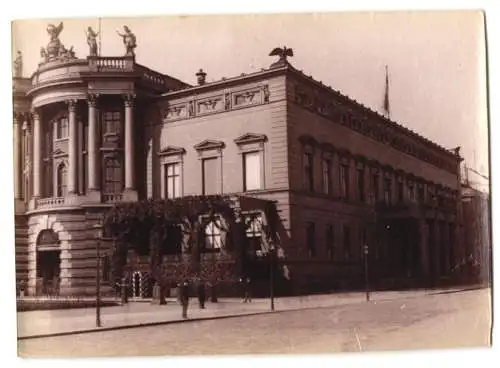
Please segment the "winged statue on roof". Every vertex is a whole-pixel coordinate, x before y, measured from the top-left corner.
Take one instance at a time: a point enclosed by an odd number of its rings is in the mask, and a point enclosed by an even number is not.
[[[58,40],[59,34],[62,32],[63,28],[63,22],[60,22],[58,26],[52,25],[54,24],[49,24],[47,27],[47,31],[49,34],[51,38],[51,42],[52,41]]]
[[[284,45],[283,48],[278,47],[273,49],[270,53],[269,56],[279,56],[279,60],[275,63],[272,65],[279,64],[286,64],[287,62],[287,57],[292,57],[294,56],[292,48],[288,48]]]

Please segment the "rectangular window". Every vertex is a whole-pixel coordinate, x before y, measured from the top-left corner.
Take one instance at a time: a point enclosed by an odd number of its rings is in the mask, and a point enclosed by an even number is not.
[[[314,191],[314,185],[313,164],[313,158],[312,153],[309,153],[305,152],[303,158],[303,165],[305,185],[305,189],[308,191]]]
[[[347,199],[349,198],[349,169],[348,165],[342,164],[340,166],[340,173],[339,177],[340,185],[340,189],[341,197]]]
[[[222,247],[222,241],[221,232],[222,226],[220,218],[216,218],[209,222],[205,227],[205,247],[204,252],[219,252]]]
[[[421,184],[419,184],[417,188],[417,191],[418,201],[423,202],[425,198],[424,186]]]
[[[202,160],[202,187],[203,185],[202,191],[204,195],[209,195],[216,194],[220,193],[220,168],[219,157],[213,158],[207,158]]]
[[[365,174],[364,169],[360,168],[358,168],[357,171],[357,186],[359,198],[360,202],[365,202],[365,185],[364,176]]]
[[[261,152],[250,152],[243,154],[243,173],[244,191],[258,190],[262,189],[261,164]]]
[[[331,175],[331,161],[328,159],[323,159],[322,162],[322,179],[323,193],[326,194],[331,194],[332,190]]]
[[[408,183],[408,197],[410,201],[414,201],[415,198],[414,187],[413,183]]]
[[[104,162],[104,179],[103,194],[121,194],[123,189],[122,179],[122,175],[121,162],[116,158],[107,158]]]
[[[386,205],[390,205],[392,201],[392,195],[391,197],[392,192],[391,181],[388,177],[384,181],[384,201]]]
[[[344,259],[348,261],[351,257],[351,237],[350,230],[349,226],[345,225],[343,227],[343,249]]]
[[[56,139],[60,139],[67,138],[69,134],[69,129],[68,118],[66,117],[62,117],[64,118],[61,118],[55,122],[56,126]]]
[[[171,199],[180,197],[180,163],[169,163],[164,166],[165,178],[165,197]]]
[[[335,248],[334,243],[334,230],[332,225],[327,225],[325,233],[325,238],[327,254],[328,259],[333,260],[334,258],[334,252]]]
[[[373,174],[372,177],[372,193],[373,197],[376,202],[379,201],[379,175],[377,174]]]
[[[316,256],[315,231],[315,224],[312,222],[308,222],[306,225],[306,242],[308,253],[310,258],[314,258]]]
[[[103,124],[104,134],[119,134],[121,131],[121,113],[118,111],[107,111],[103,113]]]
[[[397,184],[398,192],[397,199],[398,197],[398,202],[401,203],[404,201],[404,185],[402,181],[399,181]]]

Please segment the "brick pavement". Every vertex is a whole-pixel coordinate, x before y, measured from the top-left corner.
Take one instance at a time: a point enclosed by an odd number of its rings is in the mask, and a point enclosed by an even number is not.
[[[181,316],[181,306],[173,299],[168,299],[166,305],[153,305],[147,302],[131,302],[123,306],[107,307],[101,309],[102,328],[95,328],[95,308],[17,312],[18,339],[63,335],[68,334],[137,327],[171,323],[259,314],[270,313],[270,299],[255,299],[250,303],[243,303],[237,299],[220,298],[218,303],[206,303],[206,309],[199,309],[196,300],[192,297],[188,314],[188,320],[183,320]],[[327,294],[293,297],[275,298],[275,311],[287,311],[300,309],[329,307],[364,302],[366,293],[358,292],[347,293]],[[461,289],[449,289],[445,290],[428,290],[389,292],[378,292],[370,294],[373,302],[385,300],[414,297],[442,292],[456,291]]]

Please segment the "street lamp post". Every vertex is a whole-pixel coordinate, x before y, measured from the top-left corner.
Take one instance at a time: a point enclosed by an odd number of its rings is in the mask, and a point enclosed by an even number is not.
[[[270,293],[271,311],[274,311],[275,308],[274,303],[274,260],[275,248],[271,247],[269,252],[270,260]]]
[[[368,258],[369,250],[368,245],[364,245],[364,255],[365,277],[366,297],[366,301],[368,302],[370,301],[369,288],[369,275],[368,270],[369,272],[368,265]]]
[[[96,246],[96,255],[97,259],[96,266],[96,327],[101,327],[101,320],[100,307],[101,302],[100,283],[100,271],[101,267],[100,262],[100,249],[102,226],[101,224],[97,224],[93,226],[98,232]]]

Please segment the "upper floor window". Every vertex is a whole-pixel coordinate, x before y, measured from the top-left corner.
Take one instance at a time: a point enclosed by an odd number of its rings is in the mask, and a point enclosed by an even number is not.
[[[104,134],[117,134],[121,132],[121,112],[119,111],[107,111],[103,112],[103,124]]]
[[[323,193],[326,194],[331,194],[332,190],[331,169],[331,160],[323,157],[322,162],[322,181]]]
[[[104,162],[104,178],[103,193],[108,194],[120,194],[122,191],[122,170],[120,160],[117,158],[107,158]]]
[[[63,117],[58,119],[54,122],[55,126],[56,135],[56,139],[63,139],[68,137],[69,135],[69,126],[68,119],[67,117]]]
[[[340,189],[341,197],[344,198],[349,198],[349,166],[346,164],[340,164],[339,171],[340,169],[339,176]]]
[[[303,165],[304,185],[306,190],[311,192],[314,191],[314,184],[313,163],[313,154],[310,152],[305,152],[303,155]]]
[[[244,191],[258,190],[262,188],[262,176],[261,178],[262,171],[261,164],[262,154],[261,150],[256,152],[246,152],[242,154],[243,160],[243,175]]]
[[[220,159],[217,157],[212,157],[210,158],[206,158],[202,160],[202,191],[203,195],[210,195],[220,193]]]
[[[56,179],[57,183],[55,184],[57,185],[56,194],[57,197],[63,197],[67,195],[67,169],[65,164],[61,163],[57,168],[57,172]]]
[[[165,182],[165,197],[171,199],[180,197],[180,163],[169,163],[164,166],[165,179],[164,184]]]

